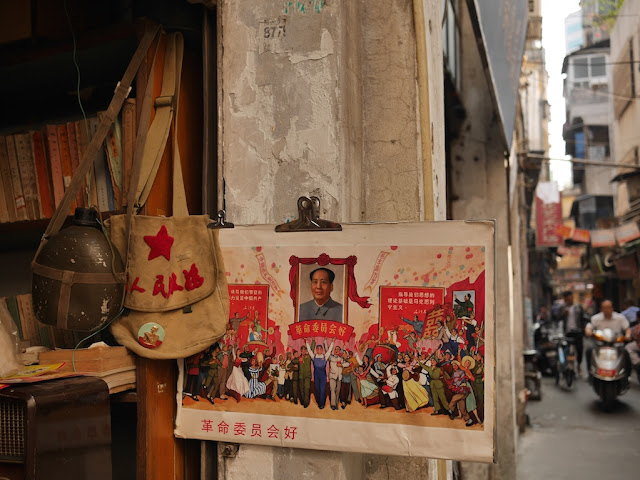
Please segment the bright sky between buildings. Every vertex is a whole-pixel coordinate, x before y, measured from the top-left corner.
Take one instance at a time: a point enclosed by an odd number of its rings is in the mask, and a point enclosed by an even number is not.
[[[547,95],[550,106],[549,138],[550,144],[550,158],[564,158],[565,144],[561,134],[565,120],[565,105],[563,95],[563,88],[562,65],[565,54],[565,28],[564,19],[570,14],[580,9],[579,0],[542,0],[542,14],[543,20],[542,43],[545,50],[546,62],[546,69],[549,75]],[[560,190],[571,185],[571,163],[562,161],[551,161],[551,179],[559,182]]]

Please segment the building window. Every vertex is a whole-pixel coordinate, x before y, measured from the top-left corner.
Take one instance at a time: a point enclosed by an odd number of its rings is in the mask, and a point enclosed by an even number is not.
[[[588,78],[589,74],[589,62],[587,57],[580,57],[573,60],[574,72],[574,78],[579,79],[584,78]]]
[[[604,55],[600,56],[595,56],[590,58],[590,76],[593,77],[606,76],[606,67],[605,56]]]
[[[574,145],[575,158],[580,158],[585,159],[585,150],[584,133],[580,131],[575,132],[574,139],[575,144]]]

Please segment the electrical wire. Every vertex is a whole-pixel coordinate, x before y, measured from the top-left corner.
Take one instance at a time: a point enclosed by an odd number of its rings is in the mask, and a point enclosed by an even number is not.
[[[78,102],[84,121],[86,133],[86,138],[89,140],[90,136],[87,116],[84,109],[80,93],[81,79],[81,74],[78,62],[77,61],[77,45],[75,33],[67,6],[67,0],[64,0],[64,10],[70,32],[72,37],[73,45],[73,61],[77,74],[76,94]],[[93,171],[93,164],[91,167],[90,173],[87,177],[87,205],[90,205],[91,178],[91,174]]]
[[[537,159],[541,161],[561,161],[581,164],[593,166],[613,168],[627,168],[635,170],[640,170],[640,165],[625,164],[610,162],[605,162],[597,161],[581,158],[574,158],[576,157],[569,158],[551,157],[544,155],[527,152],[522,152],[518,155],[523,155],[530,159]]]

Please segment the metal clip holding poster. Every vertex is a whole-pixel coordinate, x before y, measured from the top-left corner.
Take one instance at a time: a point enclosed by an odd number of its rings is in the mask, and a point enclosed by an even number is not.
[[[214,222],[209,224],[208,227],[209,229],[232,228],[234,228],[234,224],[230,222],[226,222],[225,218],[226,212],[225,214],[225,210],[219,210],[217,214],[217,220]]]
[[[275,231],[279,233],[288,232],[317,231],[342,231],[342,227],[339,223],[319,218],[320,208],[320,198],[313,196],[312,197],[300,196],[297,203],[298,207],[299,218],[295,221],[282,224],[276,226]]]

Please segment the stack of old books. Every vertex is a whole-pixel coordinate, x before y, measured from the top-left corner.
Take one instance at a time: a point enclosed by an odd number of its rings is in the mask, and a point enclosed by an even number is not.
[[[77,372],[79,374],[102,378],[107,384],[111,394],[136,388],[136,374],[135,357],[123,346],[108,346],[101,342],[88,347],[75,350],[71,349],[58,349],[40,353],[39,360],[40,365],[65,362],[59,371]]]

